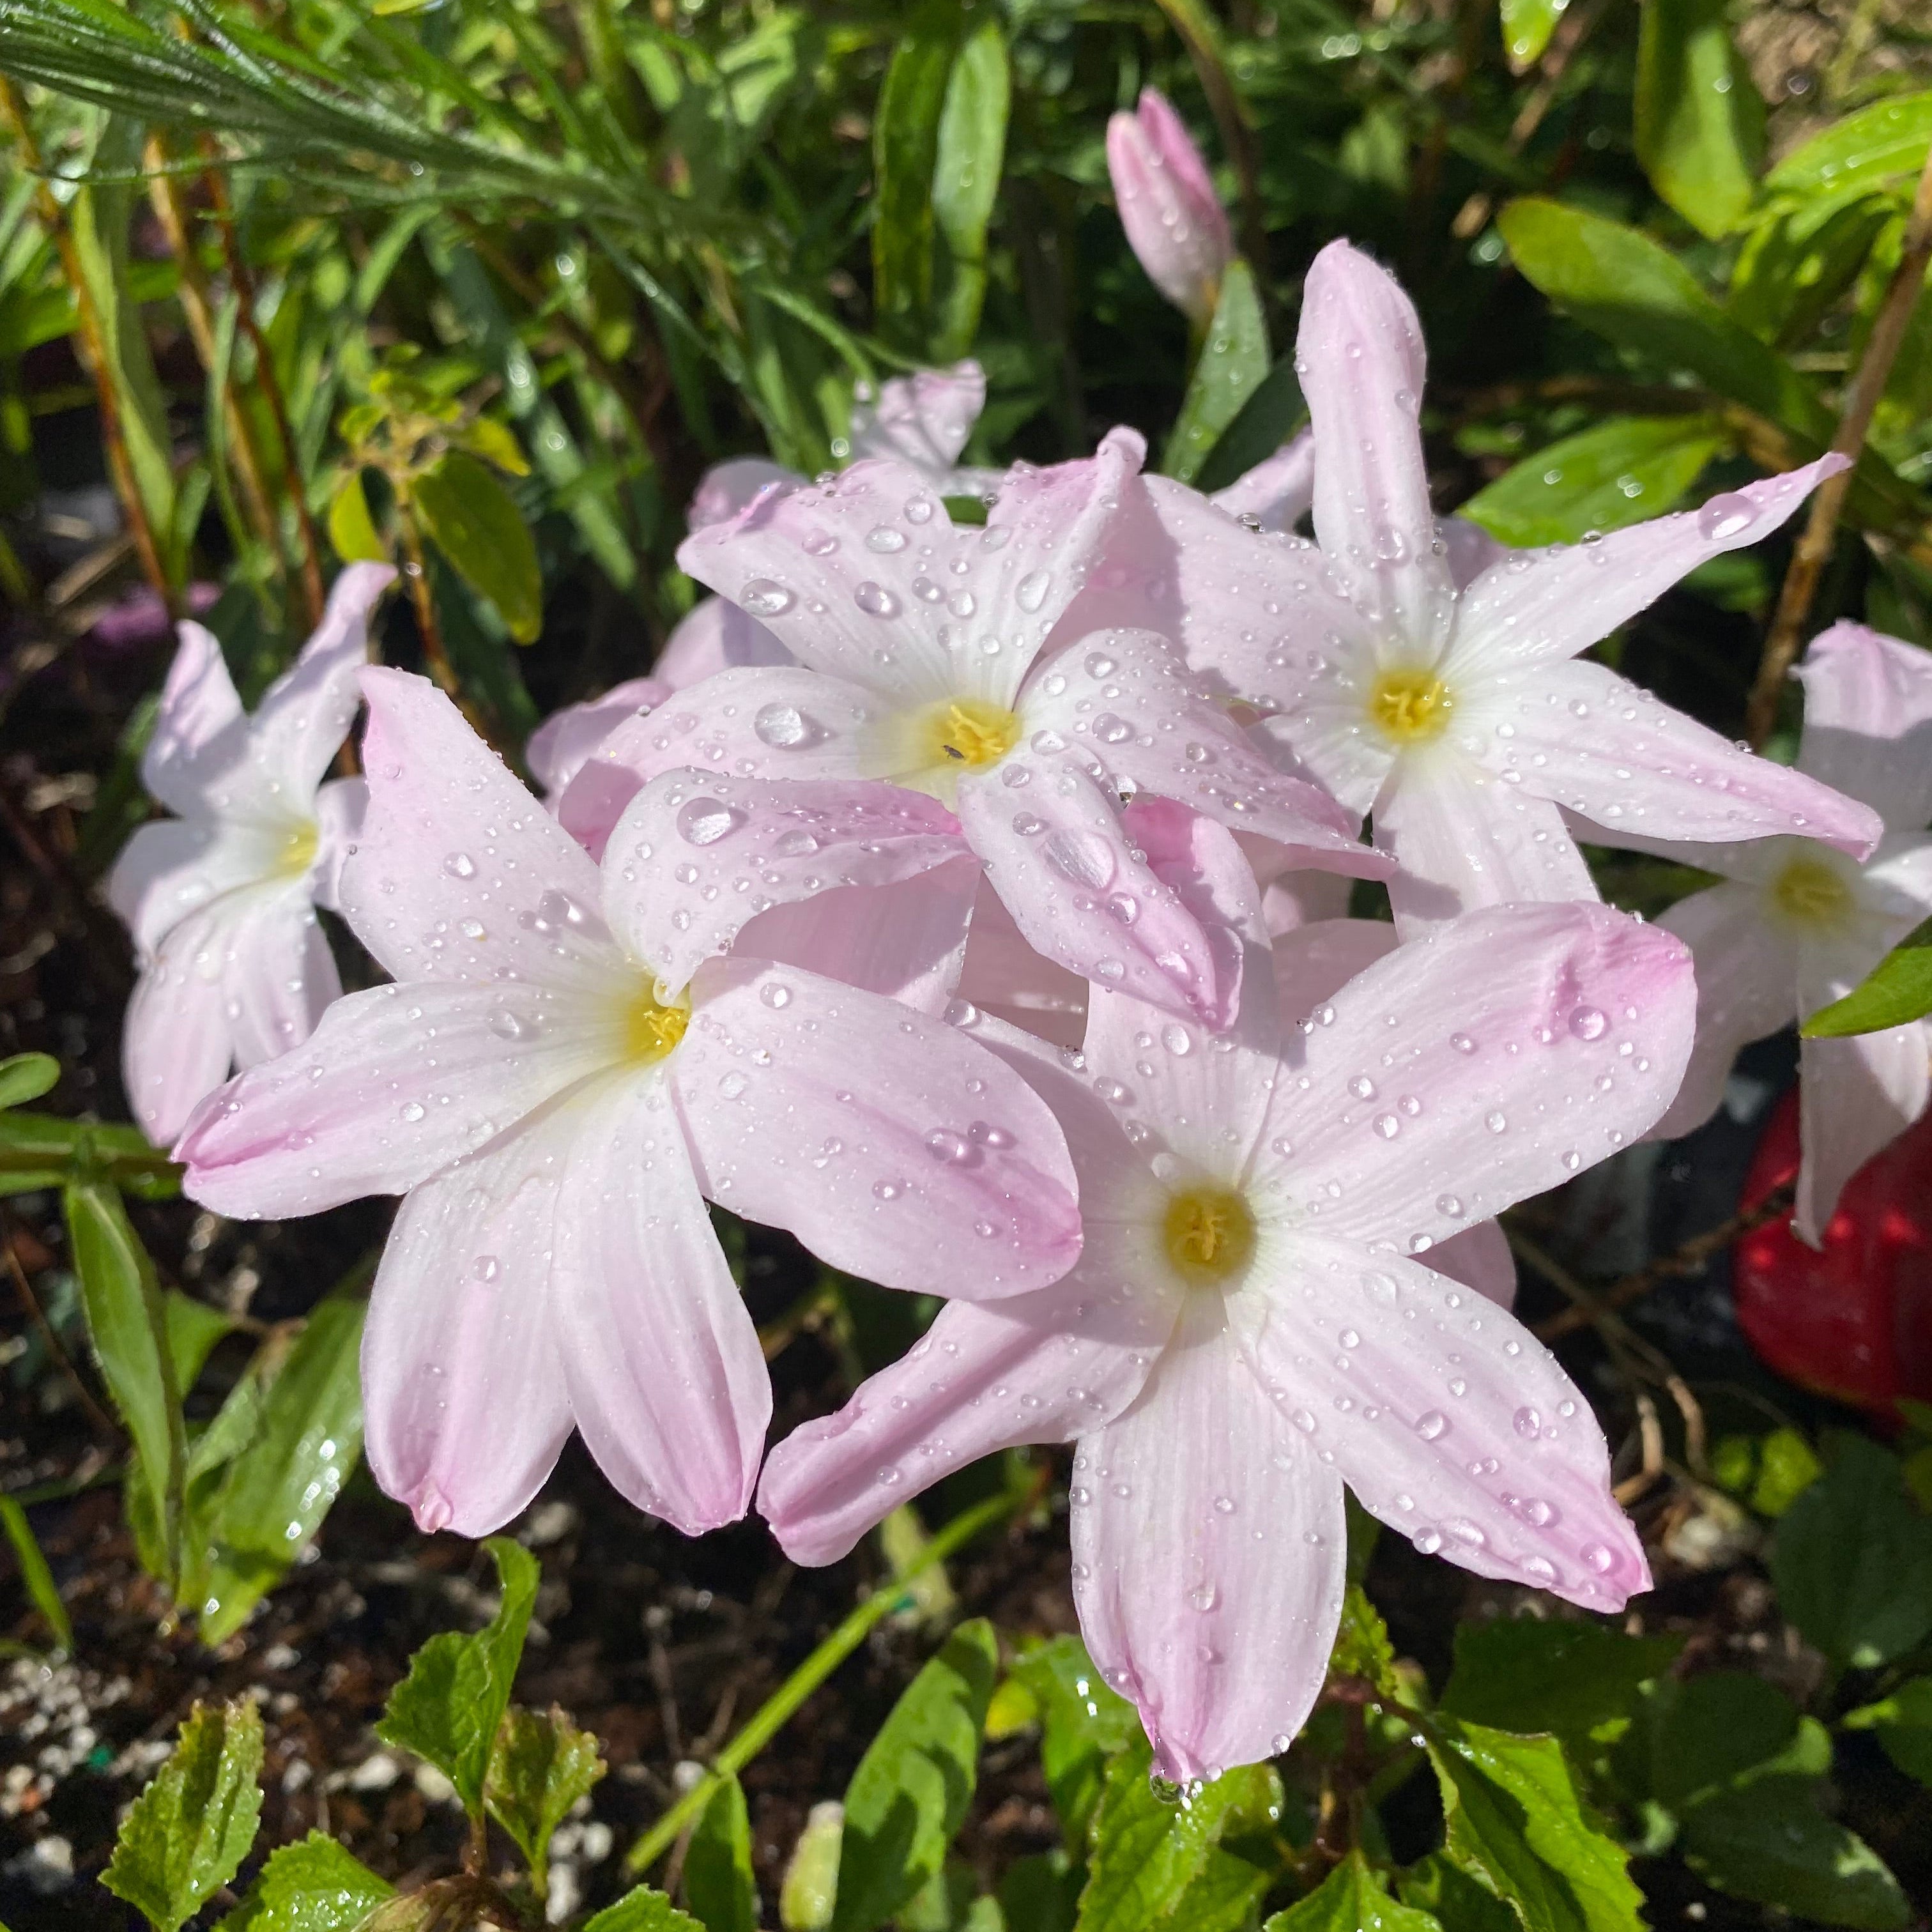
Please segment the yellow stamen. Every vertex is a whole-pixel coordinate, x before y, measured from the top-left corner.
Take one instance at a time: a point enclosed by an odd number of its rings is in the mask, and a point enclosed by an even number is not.
[[[1448,727],[1455,700],[1442,680],[1427,668],[1408,668],[1387,669],[1378,676],[1366,707],[1372,722],[1388,740],[1406,746],[1438,737]]]
[[[921,719],[931,764],[952,764],[975,770],[996,762],[1014,746],[1020,734],[1020,720],[1014,712],[986,700],[960,697],[931,706]]]
[[[1204,1185],[1174,1194],[1169,1201],[1162,1226],[1163,1243],[1169,1258],[1183,1275],[1199,1286],[1219,1282],[1244,1268],[1253,1254],[1256,1230],[1252,1212],[1242,1197],[1232,1190]]]
[[[319,829],[312,823],[289,832],[283,850],[276,863],[278,874],[296,878],[307,872],[314,860],[319,847]]]
[[[1854,895],[1846,880],[1827,859],[1802,854],[1791,860],[1773,880],[1769,890],[1773,907],[1792,923],[1814,928],[1840,924],[1854,908]]]
[[[628,1060],[647,1064],[663,1059],[681,1042],[691,1018],[688,996],[669,1004],[659,1001],[650,983],[641,984],[629,1000],[624,1012],[624,1054]]]

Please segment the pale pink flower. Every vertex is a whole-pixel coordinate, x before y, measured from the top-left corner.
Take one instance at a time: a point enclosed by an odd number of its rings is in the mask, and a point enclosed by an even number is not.
[[[170,1144],[196,1105],[238,1067],[250,1067],[302,1041],[341,987],[315,906],[332,906],[335,876],[362,806],[360,781],[322,782],[360,704],[356,672],[366,661],[368,616],[394,572],[385,566],[352,564],[334,585],[322,622],[292,668],[269,688],[252,718],[244,712],[217,640],[198,623],[184,622],[141,770],[147,790],[178,816],[142,826],[123,850],[108,882],[108,898],[134,938],[141,972],[124,1022],[123,1076],[135,1118],[152,1142]]]
[[[1646,847],[1725,878],[1726,883],[1682,899],[1660,920],[1689,944],[1696,964],[1700,998],[1697,1040],[1682,1090],[1654,1136],[1670,1138],[1690,1132],[1715,1112],[1738,1048],[1843,997],[1932,910],[1932,656],[1921,648],[1847,622],[1817,637],[1798,671],[1807,694],[1798,769],[1870,806],[1883,818],[1886,833],[1864,865],[1813,840],[1786,836],[1733,847],[1660,842]],[[1859,1036],[1804,1040],[1801,1049],[1801,1144],[1794,1228],[1816,1246],[1846,1183],[1874,1155],[1923,1114],[1932,1095],[1932,1027],[1916,1022]]]
[[[1120,219],[1134,253],[1156,287],[1198,327],[1206,326],[1218,302],[1220,282],[1234,253],[1230,230],[1202,156],[1170,104],[1155,88],[1143,88],[1136,112],[1115,112],[1108,123],[1106,151]]]
[[[649,712],[671,694],[674,686],[655,674],[622,681],[597,698],[560,707],[532,731],[525,746],[524,763],[533,782],[553,804],[616,726],[630,718]]]
[[[1424,377],[1423,341],[1412,307],[1390,277],[1346,243],[1335,242],[1318,256],[1307,279],[1298,353],[1316,440],[1313,516],[1319,549],[1292,536],[1256,534],[1178,484],[1151,478],[1131,490],[1078,616],[1090,624],[1146,624],[1179,640],[1196,667],[1271,712],[1264,728],[1353,812],[1373,812],[1375,842],[1402,862],[1390,891],[1405,932],[1484,903],[1596,896],[1565,814],[1586,822],[1586,836],[1613,844],[1645,837],[1728,842],[1796,831],[1863,854],[1880,834],[1876,814],[1814,780],[1741,750],[1599,664],[1574,660],[1701,562],[1768,534],[1842,459],[1834,456],[1711,500],[1699,511],[1652,520],[1570,548],[1503,554],[1460,592],[1430,501],[1418,420]]]
[[[983,528],[956,526],[916,473],[896,463],[860,464],[825,487],[758,501],[734,523],[698,533],[680,551],[683,567],[776,628],[800,667],[727,671],[616,731],[562,798],[561,818],[594,850],[630,785],[682,768],[748,784],[806,779],[869,786],[879,781],[937,801],[1034,948],[1072,970],[1222,1025],[1234,1010],[1238,987],[1184,900],[1155,878],[1124,832],[1119,796],[1125,791],[1175,800],[1296,850],[1301,866],[1364,874],[1386,872],[1388,862],[1355,841],[1353,822],[1318,788],[1279,772],[1196,686],[1174,646],[1149,632],[1054,630],[1100,546],[1140,452],[1137,438],[1115,431],[1094,458],[1012,476]],[[821,866],[797,868],[785,892],[796,898],[829,877]],[[781,798],[728,801],[741,814],[785,810]],[[715,855],[740,876],[737,849]]]
[[[1322,1684],[1344,1589],[1343,1484],[1383,1522],[1477,1573],[1612,1611],[1649,1581],[1641,1544],[1612,1496],[1606,1446],[1588,1403],[1545,1348],[1503,1308],[1424,1264],[1442,1244],[1642,1134],[1674,1092],[1690,1048],[1694,994],[1688,957],[1674,938],[1595,904],[1544,904],[1483,910],[1376,959],[1300,1024],[1277,1030],[1265,972],[1250,973],[1235,1031],[1216,1040],[1128,997],[1096,991],[1082,1063],[989,1018],[970,1028],[1049,1097],[1066,1131],[1080,1184],[1086,1240],[1080,1263],[1056,1286],[985,1310],[950,1306],[906,1359],[868,1381],[838,1415],[801,1427],[769,1456],[759,1505],[795,1561],[830,1562],[908,1495],[979,1457],[1016,1443],[1076,1442],[1071,1497],[1073,1588],[1088,1644],[1107,1681],[1137,1702],[1164,1776],[1189,1778],[1284,1750]]]
[[[614,1484],[637,1504],[693,1534],[742,1514],[763,1448],[770,1394],[758,1337],[711,1228],[704,1198],[790,1230],[831,1264],[892,1286],[994,1297],[1030,1290],[1064,1273],[1080,1245],[1072,1172],[1053,1117],[1018,1078],[956,1029],[807,972],[742,958],[707,964],[683,997],[668,994],[638,944],[639,895],[618,865],[599,869],[423,680],[368,670],[368,821],[340,888],[344,916],[397,982],[339,1000],[308,1043],[206,1101],[178,1144],[190,1196],[226,1214],[287,1216],[376,1192],[405,1196],[375,1283],[362,1359],[370,1466],[424,1527],[482,1534],[529,1502],[574,1426]]]

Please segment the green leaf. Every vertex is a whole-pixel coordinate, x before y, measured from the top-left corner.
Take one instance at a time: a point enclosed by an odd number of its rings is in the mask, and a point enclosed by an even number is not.
[[[243,1903],[221,1921],[216,1932],[350,1932],[375,1907],[394,1895],[394,1888],[324,1832],[313,1830],[304,1839],[274,1852]]]
[[[238,1628],[252,1606],[304,1550],[359,1456],[362,1431],[358,1358],[366,1305],[358,1296],[334,1293],[316,1304],[261,1401],[258,1430],[245,1454],[236,1456],[206,1519],[206,1532],[217,1553],[207,1581],[199,1615],[202,1641],[212,1646]]]
[[[759,1898],[752,1869],[749,1820],[742,1790],[735,1774],[724,1778],[706,1805],[689,1842],[683,1873],[686,1901],[708,1932],[758,1932],[760,1920]]]
[[[1503,41],[1510,68],[1521,74],[1542,57],[1568,0],[1500,0],[1500,21]]]
[[[1442,1712],[1505,1732],[1554,1733],[1574,1749],[1621,1726],[1637,1702],[1639,1685],[1666,1671],[1682,1646],[1676,1638],[1634,1638],[1598,1622],[1518,1617],[1461,1623],[1455,1633],[1454,1666],[1442,1694]]]
[[[1332,1674],[1365,1679],[1385,1699],[1399,1698],[1401,1691],[1394,1675],[1394,1652],[1383,1618],[1359,1584],[1351,1584],[1347,1591],[1328,1668]]]
[[[357,561],[388,562],[389,549],[375,526],[368,506],[360,470],[351,471],[343,478],[331,500],[326,522],[330,542],[338,556],[346,563]]]
[[[1480,524],[1501,542],[1519,548],[1578,542],[1592,532],[1607,532],[1670,511],[1730,440],[1720,424],[1707,415],[1688,414],[1659,417],[1611,418],[1552,444],[1516,464],[1464,504],[1459,513]]]
[[[1436,1851],[1409,1868],[1400,1880],[1398,1888],[1402,1903],[1429,1913],[1449,1932],[1521,1932],[1520,1923],[1514,1910],[1490,1890],[1450,1862],[1442,1853]]]
[[[704,1932],[698,1922],[677,1909],[666,1895],[641,1885],[584,1923],[579,1932]]]
[[[1919,1512],[1906,1490],[1897,1458],[1863,1437],[1846,1436],[1825,1474],[1798,1498],[1778,1524],[1769,1564],[1783,1612],[1807,1640],[1840,1664],[1869,1669],[1905,1653],[1932,1631],[1932,1520]]]
[[[1846,995],[1813,1013],[1803,1022],[1799,1031],[1804,1038],[1832,1038],[1867,1034],[1903,1024],[1932,1013],[1932,944],[1907,944],[1895,947],[1862,982]]]
[[[987,232],[996,207],[1002,173],[1012,85],[1005,36],[998,19],[989,14],[967,32],[950,68],[939,125],[932,186],[932,213],[944,259],[935,274],[938,317],[932,338],[932,358],[940,364],[958,358],[972,348],[987,284]]]
[[[234,1318],[226,1312],[172,1288],[162,1292],[163,1322],[177,1389],[184,1394],[193,1388],[213,1348],[238,1325]]]
[[[1078,1636],[1058,1637],[1025,1653],[1014,1664],[1012,1676],[1035,1700],[1042,1727],[1041,1761],[1048,1789],[1070,1846],[1084,1846],[1093,1814],[1100,1801],[1108,1758],[1143,1742],[1144,1734],[1134,1707],[1105,1684]]]
[[[1838,120],[1785,157],[1766,178],[1766,188],[1774,195],[1802,196],[1826,195],[1835,200],[1909,182],[1922,170],[1932,140],[1932,90],[1892,98]]]
[[[1764,140],[1764,104],[1728,30],[1728,0],[1646,0],[1641,13],[1635,104],[1635,143],[1638,158],[1660,196],[1707,236],[1718,237],[1738,226],[1753,201]]]
[[[141,1488],[159,1546],[147,1552],[171,1583],[179,1570],[181,1519],[186,1451],[184,1427],[162,1300],[151,1260],[130,1223],[118,1192],[105,1181],[70,1182],[63,1196],[72,1254],[92,1346],[110,1394],[134,1444],[135,1463],[128,1484]]]
[[[1291,356],[1276,362],[1247,399],[1200,466],[1194,487],[1208,494],[1224,488],[1280,449],[1308,421],[1308,412]]]
[[[1272,1859],[1266,1868],[1220,1846],[1209,1846],[1201,1872],[1183,1893],[1170,1916],[1162,1922],[1163,1932],[1252,1932],[1262,1898],[1277,1874]]]
[[[1748,236],[1732,272],[1726,307],[1731,314],[1764,342],[1786,350],[1804,343],[1852,285],[1893,210],[1884,197],[1872,194],[1845,204],[1808,204],[1778,212],[1759,222]]]
[[[547,1714],[512,1706],[504,1715],[490,1754],[484,1793],[487,1809],[522,1850],[540,1895],[547,1892],[548,1855],[550,1838],[578,1801],[586,1795],[605,1772],[595,1736],[575,1726],[561,1708],[553,1705]]]
[[[868,1932],[885,1922],[943,1866],[945,1853],[964,1818],[975,1786],[980,1741],[997,1670],[997,1643],[991,1624],[982,1618],[962,1625],[914,1678],[867,1749],[847,1790],[832,1932]]]
[[[1210,1853],[1225,1836],[1267,1828],[1280,1808],[1280,1784],[1270,1766],[1245,1766],[1172,1799],[1156,1791],[1149,1775],[1150,1754],[1145,1745],[1114,1756],[1107,1766],[1103,1795],[1090,1831],[1090,1881],[1081,1900],[1077,1932],[1140,1932],[1175,1913],[1184,1897],[1208,1871]]]
[[[1359,1850],[1351,1852],[1314,1892],[1267,1920],[1263,1932],[1358,1932],[1372,1926],[1384,1932],[1442,1932],[1439,1923],[1429,1912],[1391,1900],[1380,1876],[1370,1867]]]
[[[115,1895],[140,1910],[158,1932],[176,1932],[213,1893],[233,1877],[254,1840],[262,1799],[258,1775],[263,1752],[260,1710],[246,1700],[217,1707],[197,1705],[182,1727],[176,1750],[131,1808],[118,1834],[114,1853],[100,1882]]]
[[[1754,1780],[1742,1788],[1720,1793],[1697,1804],[1684,1817],[1680,1843],[1686,1862],[1704,1880],[1722,1891],[1827,1924],[1864,1928],[1866,1932],[1894,1932],[1912,1922],[1912,1910],[1898,1882],[1875,1852],[1854,1833],[1817,1810],[1815,1780],[1775,1775]]]
[[[1085,1868],[1062,1850],[1018,1858],[1008,1867],[1000,1880],[998,1896],[1007,1932],[1073,1932],[1078,1912],[1079,1895],[1086,1880]]]
[[[496,1565],[502,1587],[501,1601],[489,1624],[473,1636],[446,1632],[429,1640],[414,1655],[409,1675],[392,1693],[376,1730],[384,1742],[422,1756],[448,1776],[472,1818],[482,1816],[484,1781],[495,1739],[508,1701],[540,1576],[537,1560],[507,1538],[491,1538],[484,1544]]]
[[[49,1626],[58,1650],[70,1654],[74,1648],[74,1636],[70,1619],[22,1506],[12,1497],[0,1497],[0,1525],[13,1547],[28,1598]]]
[[[522,478],[531,473],[531,467],[514,433],[508,426],[492,417],[478,416],[454,439],[458,445],[510,475]]]
[[[61,1184],[76,1174],[111,1180],[120,1190],[146,1200],[171,1198],[178,1193],[181,1170],[132,1128],[16,1111],[0,1112],[0,1188],[17,1192],[26,1185],[38,1190]]]
[[[1262,385],[1270,370],[1270,352],[1264,318],[1252,272],[1246,262],[1237,256],[1223,275],[1216,308],[1162,460],[1164,472],[1184,483],[1192,483],[1221,438]]]
[[[1585,1812],[1561,1746],[1552,1737],[1518,1737],[1478,1724],[1438,1719],[1428,1726],[1429,1751],[1438,1775],[1446,1819],[1445,1855],[1451,1862],[1514,1906],[1526,1926],[1541,1932],[1640,1932],[1642,1895],[1628,1876],[1626,1853]]]
[[[1846,1729],[1872,1730],[1888,1756],[1900,1769],[1928,1786],[1932,1786],[1932,1676],[1910,1678],[1886,1698],[1848,1712],[1841,1721]]]
[[[534,541],[515,502],[488,466],[465,451],[452,450],[411,484],[412,501],[429,535],[465,583],[494,604],[515,640],[527,644],[537,638],[542,625],[542,579]]]
[[[11,1108],[38,1098],[52,1089],[60,1078],[60,1063],[48,1054],[28,1052],[0,1060],[0,1110]]]
[[[1681,1683],[1667,1679],[1656,1684],[1638,1708],[1636,1720],[1616,1751],[1614,1762],[1620,1780],[1634,1798],[1651,1800],[1672,1812],[1680,1812],[1700,1797],[1730,1786],[1777,1761],[1790,1749],[1798,1731],[1798,1712],[1789,1698],[1773,1684],[1745,1672],[1721,1671],[1703,1673]]]
[[[874,308],[881,332],[909,350],[922,347],[921,320],[930,304],[932,291],[934,224],[934,189],[940,136],[959,28],[959,9],[951,0],[928,0],[897,24],[896,46],[881,88],[873,130],[876,188],[872,238]]]
[[[835,1801],[813,1804],[786,1868],[782,1882],[779,1908],[780,1924],[788,1932],[821,1932],[831,1922],[837,1892],[843,1829],[843,1805]]]

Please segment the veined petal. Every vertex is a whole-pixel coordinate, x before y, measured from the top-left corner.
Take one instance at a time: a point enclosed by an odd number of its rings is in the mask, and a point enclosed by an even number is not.
[[[243,896],[247,909],[232,926],[224,976],[224,996],[230,1011],[236,1063],[242,1069],[252,1068],[298,1046],[310,1036],[325,1010],[342,992],[333,954],[307,895],[298,885],[262,888]]]
[[[1229,1319],[1260,1382],[1269,1390],[1311,1460],[1324,1449],[1364,1508],[1417,1544],[1481,1575],[1548,1589],[1590,1609],[1615,1610],[1651,1582],[1640,1540],[1611,1494],[1608,1451],[1591,1407],[1547,1349],[1507,1312],[1418,1262],[1327,1239],[1268,1232],[1255,1274],[1266,1287],[1229,1298]]]
[[[727,598],[709,597],[701,599],[674,628],[654,666],[652,677],[675,690],[682,691],[724,670],[793,665],[796,661],[772,632]]]
[[[1220,1298],[1196,1294],[1133,1406],[1082,1442],[1075,1459],[1070,1525],[1075,1595],[1084,1636],[1106,1682],[1136,1703],[1161,1775],[1179,1782],[1281,1752],[1305,1720],[1324,1679],[1346,1584],[1346,1534],[1340,1480],[1305,1445],[1246,1368],[1223,1323]]]
[[[854,459],[896,458],[940,486],[946,483],[984,406],[986,380],[980,364],[969,358],[944,369],[922,370],[884,382],[874,402],[856,396],[850,418],[850,441]]]
[[[1690,1048],[1695,993],[1689,953],[1674,936],[1598,905],[1492,908],[1400,947],[1348,983],[1285,1054],[1264,1124],[1252,1186],[1292,1228],[1414,1254],[1642,1136],[1676,1092]]]
[[[1924,1114],[1932,1094],[1932,1043],[1923,1022],[1916,1022],[1862,1036],[1801,1041],[1800,1127],[1802,1154],[1792,1219],[1793,1232],[1814,1246],[1820,1246],[1842,1190],[1860,1168]]]
[[[138,827],[122,849],[108,880],[106,895],[112,909],[129,928],[138,952],[144,960],[153,958],[170,932],[184,920],[228,893],[256,887],[272,879],[289,848],[287,835],[280,827],[204,818],[152,820]]]
[[[553,1304],[556,1343],[578,1428],[605,1475],[633,1503],[692,1536],[738,1519],[749,1504],[771,1412],[770,1384],[755,1327],[725,1261],[694,1180],[682,1127],[663,1074],[649,1070],[614,1078],[578,1108],[579,1124],[558,1198]]]
[[[1455,1282],[1460,1282],[1507,1311],[1513,1307],[1517,1285],[1516,1263],[1506,1235],[1498,1222],[1486,1220],[1435,1244],[1421,1258],[1425,1266]]]
[[[960,1000],[1065,1049],[1078,1048],[1084,1034],[1090,982],[1037,952],[1023,937],[1012,916],[982,874],[978,882],[957,990]]]
[[[488,1149],[415,1187],[400,1209],[375,1280],[361,1356],[367,1456],[381,1487],[410,1506],[420,1528],[480,1538],[501,1526],[528,1504],[549,1472],[571,1430],[571,1412],[556,1347],[556,1290],[553,1275],[557,1192],[575,1143],[578,1112],[568,1101],[519,1124]]]
[[[1136,112],[1118,112],[1109,118],[1106,139],[1108,166],[1122,228],[1145,272],[1166,297],[1202,327],[1212,318],[1220,281],[1234,251],[1228,226],[1202,158],[1173,108],[1156,90],[1143,88]]]
[[[954,815],[926,795],[866,780],[770,781],[690,771],[668,773],[652,781],[634,799],[610,838],[604,861],[606,914],[632,957],[649,962],[670,992],[681,991],[703,962],[729,951],[748,921],[774,907],[807,900],[831,887],[890,886],[971,854]]]
[[[1801,771],[1876,808],[1894,832],[1920,832],[1932,818],[1932,656],[1923,648],[1843,620],[1813,640],[1796,674],[1805,688],[1805,716],[1797,761]]]
[[[1483,677],[1572,658],[1640,612],[1690,571],[1714,556],[1756,542],[1778,530],[1817,484],[1846,466],[1845,458],[1830,454],[1810,464],[1712,498],[1700,509],[1653,518],[1576,546],[1511,552],[1472,583],[1460,602],[1451,662],[1464,674]]]
[[[141,760],[142,782],[151,795],[176,813],[199,814],[208,812],[210,786],[245,760],[247,721],[218,640],[202,625],[189,620],[177,626],[178,644],[158,702],[154,727]]]
[[[1391,276],[1346,242],[1336,241],[1318,254],[1306,279],[1297,353],[1316,442],[1313,522],[1323,552],[1350,584],[1356,602],[1388,627],[1402,660],[1432,663],[1454,620],[1454,597],[1445,559],[1439,552],[1418,422],[1426,364],[1422,333],[1413,305]]]
[[[327,1009],[305,1046],[244,1074],[197,1112],[178,1143],[190,1196],[221,1213],[256,1218],[307,1214],[371,1194],[404,1192],[492,1140],[553,1096],[622,1057],[622,1004],[613,997],[605,1013],[562,1000],[529,981],[494,986],[388,985],[344,996]]]
[[[1315,452],[1312,432],[1304,430],[1229,484],[1210,495],[1208,500],[1231,516],[1252,520],[1261,530],[1273,532],[1291,532],[1312,506]]]
[[[892,1003],[797,970],[744,960],[710,962],[694,980],[690,1027],[668,1066],[703,1192],[736,1213],[788,1229],[830,1264],[885,1286],[974,1299],[996,1299],[1044,1286],[1066,1274],[1081,1250],[1076,1183],[1060,1126],[1026,1084],[957,1030]]]
[[[607,987],[622,961],[597,910],[602,887],[595,863],[474,733],[451,700],[422,678],[379,667],[362,674],[370,712],[363,748],[370,793],[361,844],[344,868],[339,891],[343,913],[364,944],[398,981],[458,982],[482,988],[509,983],[585,992]]]
[[[1290,770],[1312,775],[1357,818],[1367,812],[1381,794],[1396,762],[1394,752],[1366,727],[1369,686],[1366,680],[1329,670],[1303,679],[1284,674],[1282,686],[1288,708],[1257,720],[1248,733],[1274,762]]]
[[[1396,949],[1397,938],[1393,926],[1378,920],[1336,918],[1313,922],[1275,936],[1272,946],[1274,973],[1281,1019],[1288,1023],[1306,1019],[1358,974]]]
[[[123,1022],[122,1072],[131,1110],[149,1140],[158,1146],[169,1147],[200,1102],[226,1081],[233,1060],[232,1035],[225,997],[226,963],[234,922],[244,914],[245,892],[224,896],[176,923],[142,972],[130,1000]]]
[[[1720,842],[1798,832],[1864,857],[1881,836],[1884,826],[1875,811],[1802,773],[1743,750],[1598,664],[1577,662],[1542,665],[1530,674],[1493,680],[1481,699],[1484,719],[1510,726],[1510,736],[1488,735],[1478,754],[1486,765],[1591,822],[1612,844],[1627,830],[1655,838]]]
[[[554,800],[614,730],[631,718],[654,710],[671,694],[672,686],[655,676],[622,681],[596,698],[564,706],[553,713],[532,733],[525,746],[524,762],[534,782]]]

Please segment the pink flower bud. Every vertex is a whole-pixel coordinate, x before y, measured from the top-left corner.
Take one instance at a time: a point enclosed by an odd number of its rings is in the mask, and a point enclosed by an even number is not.
[[[1234,251],[1229,228],[1203,158],[1171,104],[1156,91],[1147,88],[1141,94],[1136,113],[1117,112],[1109,121],[1107,137],[1108,166],[1121,223],[1136,256],[1161,292],[1198,325],[1204,326],[1214,311],[1221,278]]]

